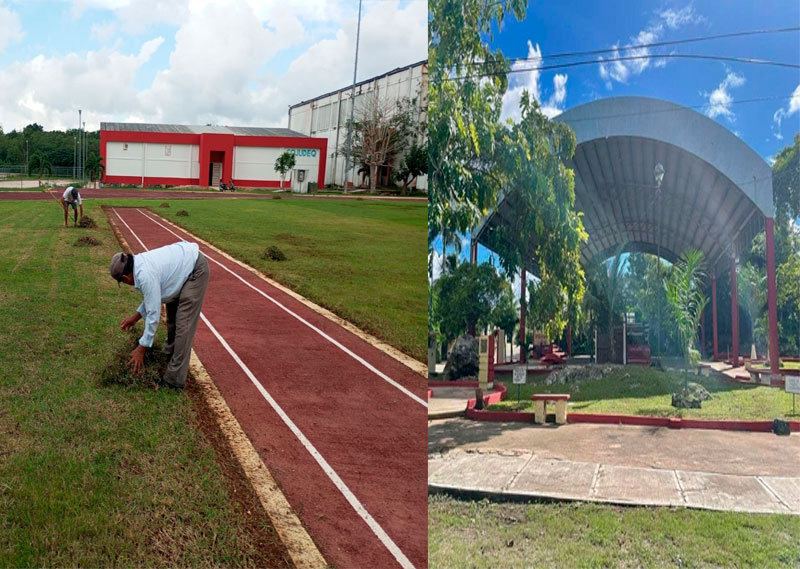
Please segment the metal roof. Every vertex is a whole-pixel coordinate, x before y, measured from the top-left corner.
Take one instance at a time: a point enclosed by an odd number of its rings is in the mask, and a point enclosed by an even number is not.
[[[576,210],[583,212],[583,224],[590,238],[581,248],[582,262],[609,257],[620,244],[628,251],[659,252],[663,258],[673,262],[685,249],[692,247],[702,250],[711,271],[719,274],[730,267],[730,254],[741,254],[764,225],[765,217],[774,215],[770,166],[740,139],[716,122],[695,111],[664,101],[639,97],[619,97],[599,100],[570,109],[554,119],[569,124],[576,134],[577,148],[570,165],[575,173]],[[496,208],[473,233],[473,237],[490,249],[492,231],[514,207],[514,191],[507,191]],[[656,163],[661,163],[666,171],[660,189],[655,185],[654,170]],[[535,243],[530,243],[529,250],[534,251]]]
[[[407,70],[420,65],[427,64],[428,60],[426,59],[403,67],[399,67],[377,76],[355,83],[355,87],[358,87],[388,76]],[[329,96],[336,93],[352,89],[354,87],[352,84],[345,87],[338,89],[329,92],[315,97],[289,106],[290,111],[292,109]]]
[[[259,127],[220,126],[202,125],[182,125],[166,124],[101,122],[101,130],[112,131],[137,132],[176,133],[195,134],[231,134],[241,136],[307,137],[307,135],[285,128]]]

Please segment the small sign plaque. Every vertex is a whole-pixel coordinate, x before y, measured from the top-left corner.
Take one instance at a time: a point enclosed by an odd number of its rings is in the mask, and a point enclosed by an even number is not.
[[[785,391],[791,393],[800,394],[800,376],[789,376],[787,375],[785,379]]]
[[[527,367],[523,365],[524,366],[515,366],[513,370],[513,384],[525,384],[527,375]]]

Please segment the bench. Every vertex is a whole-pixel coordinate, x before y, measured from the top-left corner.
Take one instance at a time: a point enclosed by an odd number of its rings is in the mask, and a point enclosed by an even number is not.
[[[530,397],[534,404],[534,419],[536,424],[544,424],[546,417],[546,403],[550,401],[555,402],[556,407],[555,420],[556,424],[566,424],[566,409],[567,403],[570,399],[570,394],[534,394]]]

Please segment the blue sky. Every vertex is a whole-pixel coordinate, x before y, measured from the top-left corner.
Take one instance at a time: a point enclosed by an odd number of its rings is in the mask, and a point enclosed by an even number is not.
[[[505,98],[504,117],[514,118],[518,100],[523,89],[536,94],[546,113],[551,117],[570,107],[604,97],[634,95],[665,99],[703,112],[739,136],[768,162],[800,131],[800,70],[776,67],[711,61],[669,60],[663,65],[652,60],[645,66],[627,62],[620,68],[608,62],[603,70],[597,65],[510,75],[510,89]],[[556,2],[530,2],[526,19],[520,23],[509,17],[503,29],[496,33],[492,45],[509,58],[547,56],[553,54],[611,48],[619,46],[675,40],[735,32],[800,26],[800,3],[795,0],[670,2],[647,0],[618,0],[601,2],[563,0]],[[652,53],[693,53],[800,63],[800,32],[718,40],[652,49]],[[786,97],[782,99],[751,103],[736,103],[743,100],[763,97]],[[489,251],[479,247],[479,262],[490,260]],[[468,245],[462,249],[462,258],[468,258]],[[441,240],[436,240],[434,249],[441,252]],[[520,67],[535,67],[535,63],[525,62]],[[544,61],[546,66],[559,61]]]
[[[98,129],[100,121],[118,121],[199,124],[210,123],[249,126],[286,126],[288,105],[349,85],[352,80],[358,0],[95,0],[0,0],[0,110],[0,125],[6,132],[36,122],[48,130],[76,126],[78,108],[83,110],[88,129]],[[364,0],[360,44],[359,79],[365,79],[427,58],[427,0]]]

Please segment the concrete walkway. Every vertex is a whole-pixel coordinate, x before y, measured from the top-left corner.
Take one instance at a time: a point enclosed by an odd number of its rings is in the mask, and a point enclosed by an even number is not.
[[[462,416],[464,415],[467,403],[470,398],[475,398],[475,388],[457,387],[433,387],[433,397],[428,400],[428,419],[431,420]]]
[[[558,427],[511,423],[482,423],[458,419],[429,422],[428,482],[430,491],[462,491],[507,498],[547,498],[638,505],[675,506],[746,512],[800,514],[800,436],[778,437],[770,433],[757,433],[667,429],[613,425],[569,425]]]

